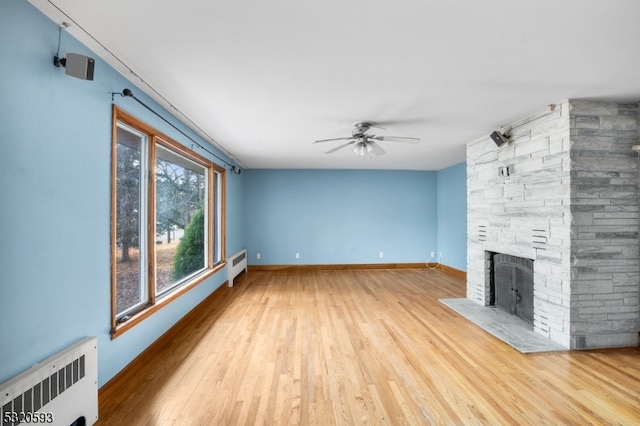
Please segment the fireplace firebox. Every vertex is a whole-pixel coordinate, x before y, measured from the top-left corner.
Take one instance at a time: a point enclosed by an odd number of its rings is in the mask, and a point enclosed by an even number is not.
[[[490,257],[491,279],[490,292],[490,304],[502,309],[520,318],[533,326],[533,260],[506,254],[498,253],[492,253]]]

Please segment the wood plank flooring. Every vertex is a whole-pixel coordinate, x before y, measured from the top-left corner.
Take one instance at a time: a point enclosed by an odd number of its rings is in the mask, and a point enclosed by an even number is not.
[[[433,269],[395,269],[391,270],[306,270],[256,271],[242,276],[231,289],[223,288],[207,300],[99,391],[99,425],[257,425],[347,425],[482,424],[499,425],[614,424],[627,425],[640,424],[640,348],[522,355],[437,301],[441,298],[465,297],[464,281]]]

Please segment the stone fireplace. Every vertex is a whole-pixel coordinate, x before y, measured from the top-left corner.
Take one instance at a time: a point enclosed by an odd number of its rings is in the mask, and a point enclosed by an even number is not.
[[[497,291],[493,282],[496,254],[503,257],[498,260],[525,259],[531,262],[531,317],[531,326],[535,332],[569,349],[579,349],[638,345],[640,326],[639,221],[638,156],[632,147],[638,144],[638,102],[620,102],[585,100],[569,100],[550,106],[526,118],[499,129],[509,136],[509,142],[498,148],[488,135],[467,144],[467,235],[467,299],[484,306],[495,305]],[[517,267],[512,273],[515,278],[514,290],[497,296],[500,301],[516,303],[515,310],[529,308],[518,306],[518,298],[525,295],[519,287],[530,276]]]

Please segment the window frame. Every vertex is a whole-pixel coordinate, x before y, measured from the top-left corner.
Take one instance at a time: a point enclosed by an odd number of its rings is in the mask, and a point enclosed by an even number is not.
[[[226,266],[226,240],[225,236],[226,224],[225,216],[226,206],[226,170],[212,161],[200,155],[113,104],[112,108],[111,219],[110,227],[111,241],[111,339],[116,338],[160,309],[206,280]],[[204,269],[184,281],[159,297],[156,293],[156,261],[155,257],[156,207],[156,178],[155,169],[157,144],[204,167],[207,172],[206,218],[209,234],[206,239],[206,264]],[[125,321],[119,319],[116,305],[117,299],[116,267],[117,261],[116,243],[117,239],[116,220],[117,194],[116,179],[118,160],[117,154],[118,138],[117,130],[118,122],[148,136],[146,157],[148,167],[145,185],[147,189],[144,201],[146,214],[140,218],[145,221],[142,226],[146,228],[146,242],[140,242],[140,248],[146,250],[142,267],[146,269],[146,283],[140,283],[146,286],[148,294],[148,303],[129,315]],[[220,259],[213,259],[216,252]],[[219,245],[216,250],[215,243]]]

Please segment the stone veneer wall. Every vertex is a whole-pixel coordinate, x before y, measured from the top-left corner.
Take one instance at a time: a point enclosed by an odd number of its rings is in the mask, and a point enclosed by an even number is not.
[[[571,348],[582,348],[638,345],[639,317],[639,221],[638,154],[631,149],[638,142],[638,103],[601,102],[578,100],[571,100],[571,175],[572,251],[575,261],[572,267],[571,322]]]
[[[534,331],[571,349],[633,345],[638,344],[639,317],[638,230],[638,159],[631,147],[638,143],[638,104],[576,100],[556,104],[501,129],[511,137],[509,143],[498,148],[488,136],[475,140],[467,145],[468,236],[467,297],[482,305],[489,305],[488,252],[499,252],[534,259]],[[498,172],[502,167],[509,167],[509,177]]]

